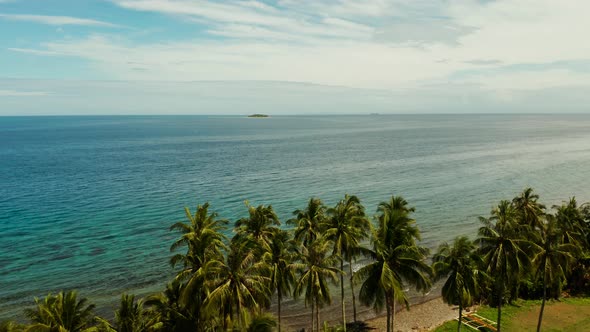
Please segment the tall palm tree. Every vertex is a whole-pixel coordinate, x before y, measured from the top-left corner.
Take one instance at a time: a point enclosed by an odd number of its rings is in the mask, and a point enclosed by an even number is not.
[[[497,328],[498,332],[501,332],[501,319],[502,307],[506,285],[512,285],[522,274],[529,267],[531,255],[525,251],[532,249],[531,242],[523,237],[531,233],[516,222],[517,215],[513,206],[509,201],[503,200],[497,207],[492,210],[490,218],[479,217],[482,224],[478,232],[479,238],[475,241],[479,246],[488,274],[495,277],[496,294],[498,298],[498,307]]]
[[[295,281],[295,274],[296,266],[295,262],[297,249],[294,241],[291,237],[289,232],[281,230],[277,230],[273,236],[270,246],[270,250],[264,254],[262,259],[270,270],[270,281],[271,289],[277,293],[278,305],[278,330],[281,331],[281,301],[284,295],[290,294]]]
[[[433,258],[433,269],[437,279],[447,278],[442,289],[442,295],[445,302],[459,306],[459,310],[458,331],[461,331],[462,319],[462,311],[465,306],[471,305],[479,290],[479,286],[480,272],[478,268],[481,258],[475,251],[477,247],[467,237],[463,236],[455,238],[452,246],[445,242],[439,247],[438,251]]]
[[[280,221],[273,209],[271,205],[266,206],[260,205],[256,207],[252,206],[246,201],[246,205],[248,208],[248,217],[237,220],[235,226],[236,234],[232,240],[233,241],[251,241],[257,244],[259,248],[256,253],[258,257],[270,249],[271,238],[278,229],[276,226],[280,226]]]
[[[516,216],[521,224],[530,226],[530,227],[539,229],[543,226],[541,217],[545,214],[545,205],[538,202],[539,196],[533,192],[533,189],[529,187],[524,190],[521,194],[513,199],[512,203],[515,209]]]
[[[323,227],[325,238],[333,243],[333,249],[332,254],[338,256],[340,263],[340,270],[344,271],[344,261],[347,260],[349,264],[350,278],[351,288],[353,300],[354,318],[356,322],[356,309],[355,298],[352,274],[352,259],[358,253],[360,245],[360,241],[367,237],[369,229],[369,223],[365,215],[364,208],[357,196],[353,196],[345,195],[344,199],[340,200],[335,207],[328,210],[328,216]],[[344,273],[341,273],[340,277],[342,325],[345,332],[346,330],[345,302],[344,297]]]
[[[321,236],[321,226],[324,222],[326,217],[326,208],[319,198],[311,198],[308,203],[305,209],[293,211],[295,218],[289,220],[288,223],[295,225],[294,236],[295,239],[304,246],[308,246],[319,237]]]
[[[185,208],[185,213],[189,223],[177,222],[169,229],[178,231],[182,234],[172,245],[170,249],[172,253],[182,247],[186,247],[185,252],[175,254],[170,261],[172,266],[182,263],[182,269],[176,274],[176,279],[182,284],[177,286],[182,290],[179,300],[184,312],[189,309],[195,311],[183,316],[192,318],[198,331],[203,328],[204,304],[208,292],[207,281],[212,278],[211,267],[216,266],[224,259],[222,251],[225,247],[225,237],[221,232],[226,224],[226,220],[218,219],[218,215],[214,212],[209,213],[209,203],[199,205],[193,216],[189,208]]]
[[[385,307],[387,311],[387,332],[392,331],[394,327],[395,309],[395,302],[402,302],[409,310],[409,303],[405,292],[406,284],[413,286],[419,291],[425,291],[431,287],[429,276],[433,270],[424,262],[429,251],[425,248],[417,245],[416,241],[420,239],[420,232],[410,215],[415,209],[408,207],[407,201],[400,196],[392,196],[389,201],[380,203],[378,209],[378,228],[373,231],[372,240],[373,248],[367,251],[368,256],[374,261],[360,269],[354,276],[359,280],[363,280],[359,294],[359,298],[363,304],[373,306],[376,311],[380,311]]]
[[[566,272],[569,268],[570,264],[575,260],[575,254],[579,251],[577,246],[573,244],[563,242],[562,232],[559,228],[559,225],[556,218],[551,215],[547,215],[547,221],[542,229],[537,243],[540,249],[531,261],[539,268],[537,270],[541,277],[543,288],[543,297],[537,327],[537,332],[540,332],[545,304],[547,296],[547,284],[562,283],[566,276]]]
[[[110,332],[142,332],[157,331],[163,327],[163,325],[159,320],[156,312],[147,310],[144,307],[144,301],[141,299],[136,301],[134,295],[124,294],[121,297],[120,307],[115,311],[115,322],[113,326],[106,320],[99,318],[103,325],[102,331],[103,330]]]
[[[255,252],[251,247],[251,242],[235,242],[230,246],[230,250],[224,262],[218,262],[212,270],[216,278],[211,280],[210,291],[204,304],[209,312],[216,312],[219,316],[219,309],[222,309],[222,323],[225,330],[230,324],[235,328],[245,328],[248,324],[250,314],[270,304],[270,293],[269,287],[270,281],[267,265],[263,262],[258,261]]]
[[[302,263],[298,264],[298,268],[302,270],[301,274],[296,283],[294,294],[296,298],[305,293],[305,304],[311,306],[311,332],[314,328],[314,306],[316,310],[315,322],[316,320],[316,330],[319,331],[320,327],[320,308],[325,304],[331,304],[331,299],[329,282],[336,282],[339,270],[333,267],[335,261],[334,256],[327,255],[332,245],[331,241],[325,241],[321,238],[319,238],[302,248],[302,252],[300,256]]]
[[[86,298],[78,299],[78,293],[74,290],[65,293],[61,292],[54,296],[50,294],[42,300],[35,298],[35,303],[36,307],[33,309],[26,309],[25,313],[33,324],[28,329],[35,331],[65,331],[72,332],[87,331],[91,329],[94,322],[94,304],[89,304]]]

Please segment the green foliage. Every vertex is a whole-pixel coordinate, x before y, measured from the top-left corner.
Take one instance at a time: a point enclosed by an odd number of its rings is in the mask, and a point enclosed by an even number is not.
[[[267,266],[264,262],[258,261],[250,242],[237,242],[232,244],[224,262],[217,262],[212,268],[212,272],[215,278],[208,281],[209,293],[204,305],[210,312],[218,316],[220,307],[224,327],[242,328],[248,325],[249,319],[249,313],[267,306],[270,302],[270,279]]]
[[[271,240],[274,234],[279,229],[275,226],[280,226],[281,222],[271,206],[260,205],[256,207],[250,205],[246,201],[249,217],[239,219],[235,224],[235,228],[236,234],[232,240],[232,242],[242,242],[249,241],[253,242],[259,247],[257,253],[259,257],[262,253],[270,250]]]
[[[478,267],[482,265],[480,257],[476,252],[476,248],[473,242],[464,236],[455,238],[452,247],[447,243],[442,244],[433,258],[434,263],[433,268],[437,279],[447,278],[442,288],[442,296],[444,301],[450,304],[454,304],[459,305],[458,329],[460,332],[462,321],[462,308],[472,305],[476,296],[480,290],[480,281],[485,275]]]
[[[308,203],[306,208],[302,210],[297,210],[293,212],[296,218],[288,220],[288,224],[295,226],[294,235],[295,240],[303,246],[308,246],[319,237],[321,236],[321,225],[325,224],[326,214],[326,208],[320,199],[316,198],[311,198]]]
[[[141,299],[136,301],[134,295],[124,294],[121,297],[120,307],[115,311],[115,323],[112,325],[105,320],[98,318],[102,325],[99,330],[111,332],[140,332],[157,331],[163,327],[163,324],[159,321],[159,317],[155,311],[151,311],[144,309],[144,301]]]
[[[319,198],[311,198],[303,209],[294,211],[294,218],[287,222],[293,229],[283,230],[278,216],[270,205],[251,206],[246,202],[248,215],[235,221],[233,239],[225,238],[228,222],[209,210],[209,203],[199,205],[194,213],[185,207],[186,220],[170,226],[179,236],[171,245],[171,264],[177,274],[161,293],[140,299],[124,294],[111,322],[93,315],[94,306],[73,291],[35,300],[35,308],[25,310],[31,324],[26,326],[7,321],[0,324],[0,332],[29,331],[69,332],[80,331],[113,331],[128,332],[151,331],[270,331],[277,327],[281,329],[281,303],[285,297],[304,298],[305,306],[311,306],[312,329],[320,330],[320,309],[332,303],[331,285],[339,285],[342,302],[342,322],[345,322],[344,277],[350,277],[353,305],[356,320],[354,283],[360,283],[359,301],[377,311],[387,310],[388,332],[393,328],[397,302],[409,306],[407,291],[410,287],[423,292],[429,290],[432,277],[445,280],[441,294],[446,302],[463,308],[478,301],[498,307],[483,306],[478,313],[490,319],[497,319],[499,331],[503,322],[511,322],[523,309],[540,310],[537,324],[552,324],[542,320],[545,301],[549,298],[559,298],[564,290],[570,293],[590,293],[590,204],[579,205],[574,197],[548,211],[530,187],[513,199],[501,201],[488,218],[479,217],[482,224],[475,243],[464,237],[457,237],[452,244],[443,243],[433,257],[432,269],[425,262],[429,250],[419,245],[420,231],[412,217],[414,210],[402,196],[394,196],[378,205],[375,225],[371,225],[357,196],[347,195],[332,208],[327,209]],[[367,328],[361,321],[335,327],[324,326],[325,331],[361,331]],[[361,254],[369,261],[353,275],[352,262]],[[278,325],[273,316],[265,312],[276,293]],[[587,330],[590,322],[583,319],[568,325],[569,329]],[[590,305],[590,300],[564,299],[569,304]],[[456,330],[457,321],[439,327],[438,331]],[[519,302],[518,296],[541,300]],[[368,238],[371,248],[363,247]],[[350,267],[344,272],[345,261]],[[504,306],[505,302],[519,304]]]
[[[392,196],[390,201],[379,203],[378,228],[373,231],[373,249],[366,252],[372,261],[360,269],[355,276],[359,280],[363,280],[359,294],[359,298],[363,304],[373,307],[377,311],[381,311],[385,306],[388,316],[387,330],[391,332],[395,313],[395,302],[401,302],[409,309],[409,302],[405,291],[406,285],[411,285],[419,291],[427,291],[431,285],[430,278],[431,268],[424,262],[428,253],[427,249],[418,245],[416,241],[420,239],[419,229],[415,225],[415,221],[410,216],[414,209],[407,206],[407,202],[401,197]]]
[[[272,332],[277,325],[277,323],[272,315],[268,314],[260,314],[253,317],[251,321],[246,330],[246,332]]]
[[[26,309],[25,313],[32,323],[27,329],[27,331],[47,331],[51,332],[58,331],[78,332],[83,331],[88,331],[92,326],[94,322],[94,315],[93,311],[96,305],[88,304],[88,300],[85,298],[78,299],[78,295],[77,291],[69,291],[65,293],[61,292],[56,295],[49,295],[42,300],[35,298],[35,309]]]
[[[368,235],[370,227],[369,221],[365,216],[364,207],[356,196],[345,195],[344,199],[338,202],[336,206],[328,210],[328,217],[322,226],[325,240],[329,241],[333,244],[332,255],[336,256],[340,262],[340,284],[341,292],[342,320],[343,330],[346,331],[345,303],[344,296],[344,263],[345,259],[349,263],[350,273],[352,278],[352,259],[358,255],[360,251],[360,241],[364,240]],[[351,277],[351,289],[353,286],[353,280]],[[356,321],[356,307],[355,309],[355,319]]]
[[[19,332],[24,331],[25,327],[13,321],[3,321],[1,322],[0,323],[0,332]]]

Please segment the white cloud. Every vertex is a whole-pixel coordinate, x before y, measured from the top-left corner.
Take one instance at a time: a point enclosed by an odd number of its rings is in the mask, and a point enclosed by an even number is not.
[[[26,14],[0,14],[0,19],[16,21],[20,21],[51,25],[59,26],[66,25],[92,26],[97,27],[119,27],[118,25],[106,22],[90,19],[65,16],[32,15]]]
[[[467,100],[485,102],[489,105],[526,105],[521,101],[540,96],[539,91],[559,91],[572,100],[580,100],[581,90],[590,95],[590,75],[576,67],[575,63],[590,61],[590,43],[585,42],[590,26],[586,13],[590,12],[590,2],[582,1],[527,0],[519,1],[500,0],[494,1],[465,0],[446,2],[403,0],[280,0],[273,5],[257,1],[124,0],[111,0],[117,5],[128,10],[159,13],[183,18],[185,22],[198,22],[206,35],[183,40],[138,41],[129,36],[110,34],[93,34],[83,37],[49,41],[34,47],[13,47],[8,50],[47,56],[69,56],[88,60],[100,76],[123,80],[153,81],[157,80],[180,81],[208,80],[237,81],[249,80],[303,82],[325,85],[386,90],[410,108],[420,103],[431,105],[424,95],[442,104],[463,103]],[[565,93],[566,88],[576,93]]]

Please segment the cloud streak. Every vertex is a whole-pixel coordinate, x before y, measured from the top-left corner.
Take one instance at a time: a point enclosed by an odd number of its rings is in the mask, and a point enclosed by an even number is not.
[[[74,25],[82,26],[101,27],[115,28],[120,26],[118,25],[102,21],[92,19],[72,17],[70,16],[55,16],[41,15],[19,14],[0,14],[0,19],[14,21],[18,21],[35,23],[55,26]]]

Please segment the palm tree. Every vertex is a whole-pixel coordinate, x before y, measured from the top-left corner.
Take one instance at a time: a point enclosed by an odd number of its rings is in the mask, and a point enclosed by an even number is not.
[[[170,260],[172,266],[182,263],[183,268],[176,274],[176,278],[181,284],[177,287],[182,290],[179,300],[179,304],[185,310],[190,309],[195,312],[183,315],[194,320],[194,324],[199,331],[203,326],[204,308],[203,304],[208,293],[207,282],[212,277],[210,269],[224,259],[222,251],[226,246],[223,242],[227,239],[220,233],[228,221],[219,219],[215,212],[209,213],[209,203],[197,207],[194,216],[188,208],[184,208],[188,223],[178,222],[171,226],[171,230],[179,231],[181,235],[172,245],[170,249],[173,252],[182,247],[186,246],[186,253],[176,253]]]
[[[442,289],[442,295],[445,302],[459,306],[458,332],[461,330],[462,320],[462,311],[465,306],[470,306],[473,302],[473,298],[478,294],[480,272],[478,268],[481,258],[475,253],[476,245],[465,236],[455,238],[452,246],[445,242],[439,247],[438,251],[433,258],[434,263],[433,268],[437,279],[447,278]]]
[[[223,315],[223,327],[226,329],[230,323],[236,328],[243,328],[248,325],[249,314],[270,304],[270,292],[269,288],[270,280],[267,265],[263,262],[258,261],[250,242],[235,242],[230,246],[230,250],[224,262],[218,262],[212,269],[215,279],[211,280],[210,291],[204,304],[209,312],[216,312],[218,316],[220,307]]]
[[[400,196],[392,196],[389,201],[380,203],[378,209],[378,228],[373,231],[372,240],[373,248],[367,251],[368,256],[373,259],[373,262],[363,267],[355,274],[355,278],[363,281],[359,294],[359,298],[363,304],[373,306],[376,311],[381,311],[385,306],[387,311],[387,332],[393,331],[395,313],[395,302],[403,302],[409,310],[409,303],[405,292],[406,284],[412,285],[419,291],[425,291],[430,288],[431,284],[429,277],[431,269],[424,261],[428,253],[427,249],[416,244],[416,240],[420,240],[420,232],[410,214],[415,210],[407,206],[407,201]]]
[[[43,300],[35,298],[36,307],[33,309],[26,309],[25,313],[33,324],[28,329],[35,331],[65,331],[72,332],[87,331],[91,329],[91,326],[94,321],[94,316],[93,311],[96,305],[88,304],[87,298],[78,299],[78,293],[74,290],[65,293],[61,292],[54,296],[50,294]]]
[[[562,283],[566,277],[566,272],[570,265],[575,259],[575,254],[579,251],[577,246],[570,243],[564,243],[561,231],[555,217],[551,215],[547,215],[547,221],[541,231],[538,241],[538,245],[540,249],[537,254],[533,257],[532,261],[538,268],[538,273],[540,273],[543,287],[543,297],[537,327],[537,332],[540,332],[542,321],[546,298],[547,284]]]
[[[530,233],[527,229],[520,226],[516,223],[517,214],[514,208],[509,201],[503,200],[497,207],[492,210],[490,219],[480,217],[480,220],[483,225],[478,232],[479,238],[475,241],[479,246],[488,274],[495,277],[495,283],[498,300],[498,307],[497,330],[501,332],[501,312],[506,284],[512,284],[522,275],[523,271],[527,271],[530,261],[530,256],[525,250],[533,248],[532,243],[523,237]]]
[[[195,317],[196,314],[200,314],[204,311],[195,306],[195,302],[182,303],[181,299],[184,289],[183,284],[177,279],[173,279],[172,282],[168,283],[165,290],[161,293],[152,295],[147,297],[144,303],[145,306],[149,306],[153,310],[159,314],[158,320],[162,322],[163,331],[173,331],[177,332],[188,331],[205,331],[210,325],[208,321]]]
[[[524,190],[521,194],[513,199],[512,203],[514,207],[517,214],[518,221],[523,225],[527,225],[533,228],[539,229],[543,226],[541,217],[544,215],[545,206],[538,202],[539,196],[533,192],[533,189],[529,187]]]
[[[141,299],[136,301],[134,295],[124,294],[121,297],[120,305],[115,314],[115,324],[112,325],[103,319],[99,318],[103,325],[103,329],[109,332],[141,332],[156,331],[162,328],[163,324],[158,319],[155,312],[144,309],[144,301]]]
[[[302,252],[300,256],[303,263],[297,265],[302,271],[300,277],[298,278],[294,292],[296,298],[305,292],[305,305],[311,305],[311,331],[313,331],[314,319],[314,306],[316,310],[316,315],[315,319],[317,332],[320,328],[320,308],[325,304],[331,304],[331,298],[329,286],[329,282],[337,282],[337,276],[341,271],[333,267],[334,262],[334,256],[328,256],[328,252],[333,244],[329,241],[325,241],[321,238],[319,238],[302,248]]]
[[[251,321],[246,330],[246,332],[271,332],[275,330],[273,328],[277,326],[277,323],[272,315],[263,313],[264,314],[259,314],[254,316]],[[280,324],[279,329],[280,331]]]
[[[583,210],[578,207],[575,197],[572,197],[567,203],[563,203],[560,207],[556,205],[552,207],[556,210],[555,216],[560,229],[561,229],[564,242],[580,245],[587,245],[587,225],[584,217]]]
[[[321,225],[323,224],[326,217],[326,209],[321,200],[317,198],[311,198],[308,203],[306,208],[303,210],[297,210],[293,212],[295,218],[288,221],[289,224],[295,225],[294,238],[304,246],[308,246],[319,237],[321,236]]]
[[[358,253],[361,241],[368,236],[369,223],[365,216],[364,208],[357,196],[353,196],[345,195],[344,199],[338,202],[336,206],[328,210],[329,219],[328,217],[323,228],[325,238],[333,243],[333,250],[332,254],[338,256],[340,263],[340,270],[344,272],[344,259],[348,261],[349,265],[351,289],[353,298],[354,320],[356,322],[356,307],[353,282],[352,263],[352,258]],[[344,273],[341,273],[340,277],[342,316],[342,325],[345,332],[346,330],[345,304],[344,297]]]
[[[273,236],[270,246],[270,250],[263,255],[263,260],[267,265],[270,270],[270,284],[273,291],[276,291],[278,302],[278,328],[280,332],[281,328],[281,301],[283,296],[291,293],[291,289],[295,282],[295,271],[296,267],[295,262],[297,248],[294,241],[290,238],[290,233],[282,230],[277,230]]]
[[[274,211],[271,205],[266,206],[260,205],[256,207],[252,206],[246,201],[246,205],[248,209],[249,216],[246,218],[242,218],[235,222],[235,226],[236,234],[232,240],[233,241],[251,241],[257,244],[260,250],[257,250],[257,257],[259,257],[266,251],[270,250],[271,239],[278,228],[276,227],[281,224],[278,217]]]

